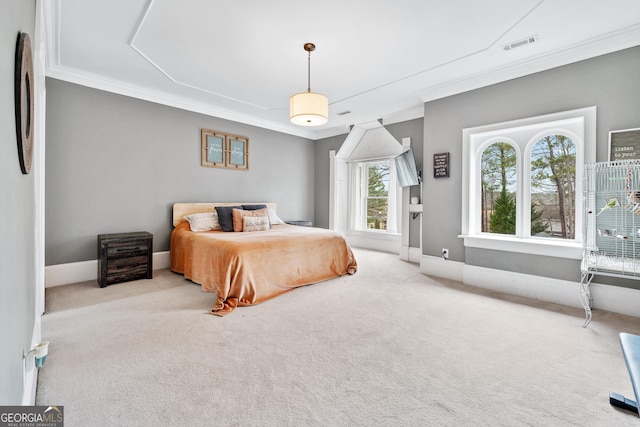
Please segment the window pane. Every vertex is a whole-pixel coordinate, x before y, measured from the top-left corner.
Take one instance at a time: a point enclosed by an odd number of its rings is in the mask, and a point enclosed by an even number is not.
[[[563,135],[549,135],[538,140],[531,150],[531,235],[535,236],[568,239],[575,239],[575,189],[576,167],[576,145],[570,138]]]
[[[497,142],[487,147],[483,152],[481,160],[481,231],[489,233],[510,234],[515,234],[516,224],[516,149],[507,142]]]
[[[390,165],[387,162],[379,164],[373,164],[368,166],[368,180],[367,187],[366,210],[367,219],[366,222],[368,229],[386,230],[387,226],[388,199],[389,179]]]

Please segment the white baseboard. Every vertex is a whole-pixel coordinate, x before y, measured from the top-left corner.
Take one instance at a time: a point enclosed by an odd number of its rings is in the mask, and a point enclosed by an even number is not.
[[[450,260],[446,260],[440,257],[430,256],[423,255],[420,260],[420,272],[427,275],[463,282],[463,269],[465,264],[460,262]]]
[[[458,281],[463,284],[560,304],[573,307],[582,307],[579,299],[580,283],[495,269],[467,265],[463,263],[444,259],[437,257],[423,255],[420,262],[420,270],[422,274]],[[595,283],[591,283],[590,288],[593,303],[592,308],[633,316],[640,317],[640,290]]]
[[[399,258],[404,261],[412,263],[419,264],[422,256],[422,252],[420,248],[406,246],[402,245],[400,248]]]
[[[98,279],[97,267],[98,263],[96,260],[85,261],[72,263],[53,265],[45,267],[45,287],[52,287]],[[157,252],[153,254],[153,270],[170,268],[170,251],[164,251],[162,252]]]
[[[35,357],[33,352],[26,357],[23,357],[22,371],[23,385],[21,406],[30,406],[35,405],[36,393],[37,386],[38,370],[35,366]],[[37,315],[35,319],[31,342],[31,348],[35,347],[41,341],[41,316]],[[29,353],[30,349],[24,349],[25,352]]]

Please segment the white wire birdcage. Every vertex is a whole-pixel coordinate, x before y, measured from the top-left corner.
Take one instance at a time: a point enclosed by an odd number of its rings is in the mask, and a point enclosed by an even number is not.
[[[581,285],[581,300],[587,316],[584,327],[590,322],[591,318],[589,285],[595,274],[631,278],[640,278],[640,160],[601,162],[585,165],[583,183],[585,208],[583,226],[583,257],[581,265],[582,274]]]

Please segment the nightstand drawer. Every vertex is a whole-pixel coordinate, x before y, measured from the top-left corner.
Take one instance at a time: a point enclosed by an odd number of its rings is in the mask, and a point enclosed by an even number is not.
[[[106,285],[147,278],[148,269],[145,263],[139,264],[122,265],[112,266],[110,263],[105,281]]]
[[[119,233],[98,235],[98,282],[100,287],[118,283],[152,277],[153,235],[147,232],[135,232],[133,233]]]
[[[137,241],[133,243],[127,242],[122,242],[112,243],[107,245],[107,254],[108,259],[114,259],[131,257],[144,256],[148,255],[149,249],[149,245],[145,242],[141,242]]]

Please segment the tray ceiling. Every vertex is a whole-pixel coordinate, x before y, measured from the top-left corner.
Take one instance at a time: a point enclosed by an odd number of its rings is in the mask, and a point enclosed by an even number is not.
[[[313,139],[347,132],[351,125],[382,119],[386,123],[422,116],[424,102],[640,44],[640,3],[636,0],[485,0],[461,0],[449,2],[438,0],[354,0],[346,1],[326,0],[316,5],[294,0],[265,1],[147,0],[88,1],[84,0],[50,0],[43,2],[47,49],[47,76]],[[307,88],[307,57],[302,45],[312,41],[318,48],[311,54],[311,89],[329,97],[329,123],[316,128],[301,128],[288,122],[289,96]],[[536,42],[506,51],[503,46],[536,35]]]

